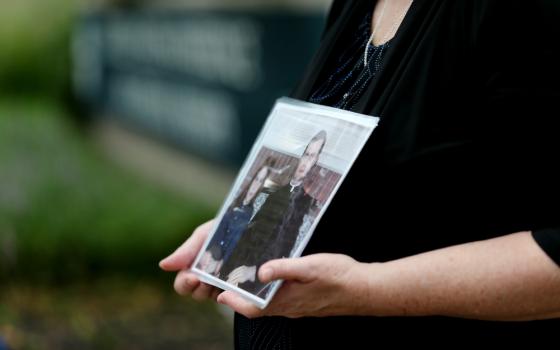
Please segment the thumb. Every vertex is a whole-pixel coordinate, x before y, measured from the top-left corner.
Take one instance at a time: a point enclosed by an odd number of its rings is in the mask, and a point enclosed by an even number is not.
[[[206,239],[208,233],[212,226],[213,221],[210,221],[198,227],[193,233],[189,239],[185,242],[170,255],[159,263],[160,268],[167,271],[175,271],[187,268],[189,268],[194,261]]]
[[[184,243],[171,254],[159,262],[160,268],[166,271],[176,271],[187,268],[191,265],[194,260],[196,256],[197,252],[195,247],[193,247],[192,241],[187,241]]]
[[[263,283],[267,283],[271,281],[280,279],[289,280],[294,280],[305,283],[309,282],[315,279],[316,275],[316,270],[314,262],[310,257],[301,257],[299,258],[287,258],[272,260],[262,265],[259,271],[259,278]]]

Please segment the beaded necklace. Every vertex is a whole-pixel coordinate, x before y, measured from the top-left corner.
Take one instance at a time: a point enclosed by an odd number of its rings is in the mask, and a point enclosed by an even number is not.
[[[309,100],[311,102],[349,110],[353,109],[369,84],[375,77],[379,71],[385,53],[390,46],[393,39],[386,40],[388,36],[395,33],[396,29],[403,19],[413,1],[411,0],[408,6],[393,23],[390,29],[386,34],[382,44],[375,46],[372,39],[375,35],[384,16],[387,4],[389,0],[385,0],[381,9],[381,15],[373,30],[371,31],[372,11],[368,11],[364,19],[358,28],[356,38],[346,49],[338,59],[335,71],[314,91]],[[363,52],[363,63],[360,57]]]
[[[354,107],[365,90],[371,81],[376,75],[380,68],[384,54],[390,46],[392,39],[378,46],[374,45],[371,41],[371,12],[368,11],[364,19],[358,28],[355,38],[342,53],[338,58],[336,62],[337,67],[333,73],[313,92],[309,100],[310,102],[350,110]],[[365,63],[361,54],[365,51],[367,53]]]

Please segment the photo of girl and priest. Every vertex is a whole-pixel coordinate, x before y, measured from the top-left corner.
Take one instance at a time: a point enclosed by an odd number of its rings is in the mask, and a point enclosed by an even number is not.
[[[197,268],[255,295],[259,295],[268,290],[267,285],[261,283],[256,276],[259,267],[266,262],[273,259],[291,256],[305,236],[340,179],[340,174],[321,165],[320,159],[328,140],[326,130],[319,130],[299,146],[300,151],[296,155],[266,147],[261,147],[253,163],[218,225],[198,263]]]

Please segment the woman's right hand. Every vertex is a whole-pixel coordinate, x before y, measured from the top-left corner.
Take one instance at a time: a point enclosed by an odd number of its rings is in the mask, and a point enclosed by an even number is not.
[[[199,279],[195,274],[190,271],[191,267],[215,222],[215,218],[203,224],[196,228],[191,236],[178,248],[170,255],[159,263],[160,268],[166,271],[178,271],[174,284],[174,287],[178,294],[183,295],[190,295],[196,300],[203,300],[211,298],[215,300],[222,290],[202,282]]]

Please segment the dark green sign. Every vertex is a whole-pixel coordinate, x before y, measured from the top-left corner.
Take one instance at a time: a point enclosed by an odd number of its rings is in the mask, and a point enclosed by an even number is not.
[[[121,119],[125,124],[209,159],[232,165],[241,165],[276,98],[288,94],[298,80],[318,44],[323,18],[322,14],[306,15],[287,13],[216,12],[172,11],[146,12],[97,12],[83,17],[76,29],[74,37],[74,76],[76,92],[102,115],[108,115]]]

